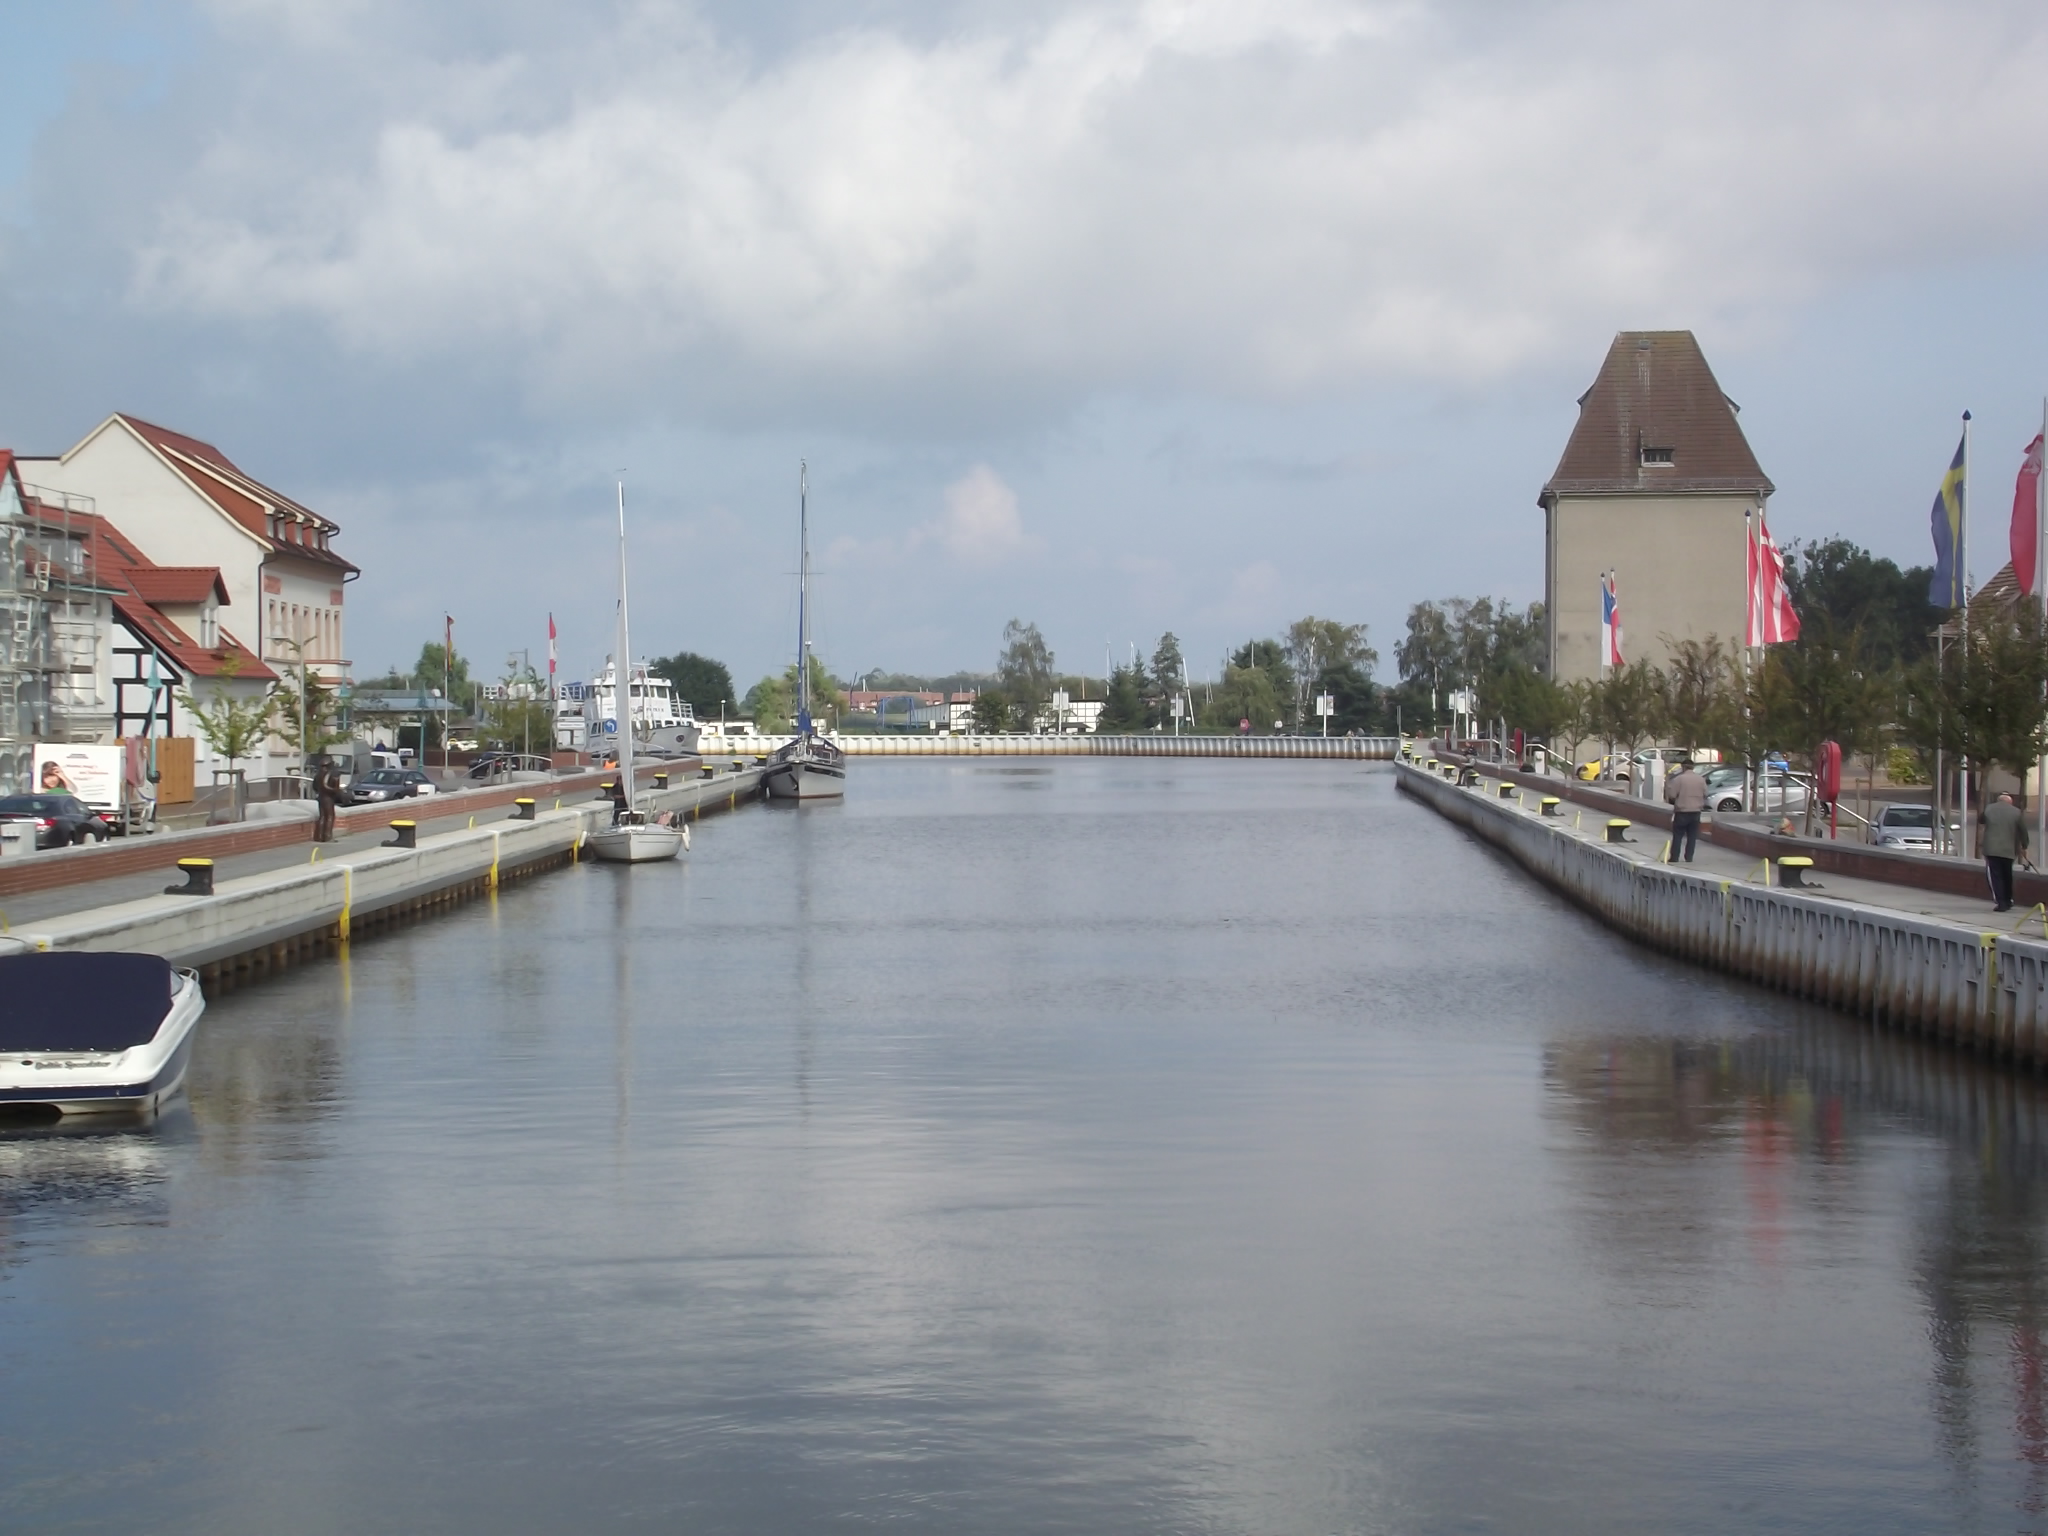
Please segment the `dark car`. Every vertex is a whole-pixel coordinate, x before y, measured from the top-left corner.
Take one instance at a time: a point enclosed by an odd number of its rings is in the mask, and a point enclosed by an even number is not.
[[[36,823],[35,847],[45,849],[82,844],[89,839],[103,841],[112,833],[112,827],[101,815],[72,795],[39,793],[0,797],[0,821]]]
[[[417,769],[385,769],[374,770],[355,781],[350,790],[351,801],[358,804],[393,800],[434,794],[437,787],[424,771]]]

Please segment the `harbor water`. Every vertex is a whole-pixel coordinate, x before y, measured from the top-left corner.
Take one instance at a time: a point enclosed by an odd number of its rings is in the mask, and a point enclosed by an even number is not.
[[[201,1027],[188,1102],[147,1127],[0,1129],[0,1527],[49,1532],[1235,1532],[2048,1531],[2048,1109],[2034,1083],[1632,947],[1394,788],[1388,768],[1348,762],[938,759],[853,763],[845,803],[758,807],[702,824],[683,862],[554,873],[214,1002]]]

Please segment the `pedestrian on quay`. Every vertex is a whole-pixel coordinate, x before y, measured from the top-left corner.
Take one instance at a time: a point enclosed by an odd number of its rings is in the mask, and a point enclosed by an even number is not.
[[[315,791],[318,807],[314,840],[320,844],[334,841],[337,809],[344,797],[338,769],[330,763],[318,772],[315,779]]]
[[[2008,911],[2013,905],[2013,868],[2015,861],[2025,855],[2029,847],[2029,835],[2025,818],[2009,793],[2001,793],[1980,815],[1982,851],[1997,913]]]
[[[1693,862],[1703,813],[1707,804],[1708,791],[1704,777],[1697,772],[1690,758],[1680,760],[1677,772],[1665,783],[1665,798],[1672,806],[1673,814],[1669,861],[1677,863],[1682,849],[1684,862]]]

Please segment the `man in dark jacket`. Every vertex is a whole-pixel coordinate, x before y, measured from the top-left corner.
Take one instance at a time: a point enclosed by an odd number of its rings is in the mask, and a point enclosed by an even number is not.
[[[2029,846],[2029,836],[2024,815],[2016,806],[2010,794],[2002,794],[1982,812],[1982,850],[1995,903],[1994,911],[2009,911],[2013,904],[2013,862],[2025,854]]]

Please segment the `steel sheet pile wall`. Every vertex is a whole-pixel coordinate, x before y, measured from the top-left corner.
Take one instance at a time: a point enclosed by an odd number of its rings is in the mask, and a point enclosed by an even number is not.
[[[2036,1066],[2048,1056],[2048,944],[1799,891],[1726,880],[1631,858],[1579,837],[1484,788],[1461,788],[1408,764],[1396,764],[1401,788],[1508,853],[1531,872],[1620,931],[1667,951],[1891,1026],[1909,1029]]]

